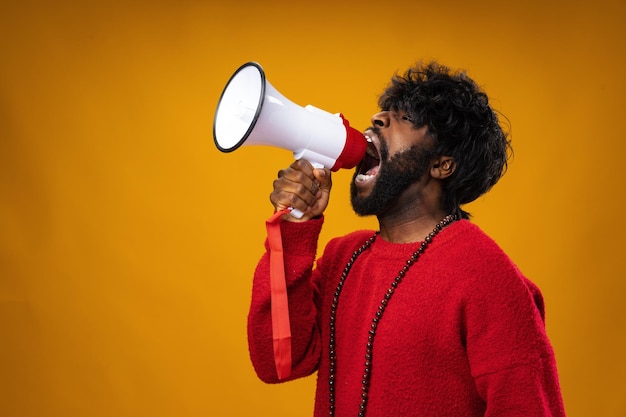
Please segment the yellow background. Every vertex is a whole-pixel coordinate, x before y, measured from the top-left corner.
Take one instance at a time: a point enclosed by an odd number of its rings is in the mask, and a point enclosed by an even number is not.
[[[311,416],[315,377],[277,386],[258,382],[249,362],[245,332],[252,270],[263,249],[264,221],[271,213],[268,196],[275,173],[292,160],[288,150],[247,146],[229,155],[218,152],[212,140],[213,115],[221,90],[236,67],[250,60],[261,62],[273,87],[299,105],[311,104],[331,112],[343,112],[354,127],[365,128],[389,76],[421,58],[435,58],[449,66],[465,68],[489,92],[493,105],[511,120],[515,157],[506,176],[490,194],[469,206],[475,221],[491,234],[543,291],[547,304],[548,331],[556,351],[566,407],[571,417],[622,417],[626,415],[626,338],[624,240],[625,67],[626,4],[623,0],[569,1],[469,2],[275,1],[14,1],[3,0],[0,8],[0,415],[4,417],[93,416]],[[353,216],[347,195],[351,172],[338,172],[322,242],[353,229],[376,226],[372,220]]]

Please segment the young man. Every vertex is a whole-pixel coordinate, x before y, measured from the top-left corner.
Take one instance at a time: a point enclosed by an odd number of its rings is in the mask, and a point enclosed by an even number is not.
[[[565,416],[553,351],[545,332],[543,299],[538,288],[524,276],[495,242],[469,221],[469,214],[460,207],[487,192],[506,170],[511,145],[484,93],[464,72],[455,72],[434,62],[421,64],[394,78],[379,100],[381,112],[374,115],[366,132],[368,151],[356,170],[351,187],[351,202],[357,215],[377,215],[380,231],[357,231],[330,241],[315,264],[317,242],[332,186],[330,170],[314,168],[303,159],[280,171],[270,198],[277,212],[291,206],[306,213],[300,220],[285,214],[281,229],[291,328],[292,367],[288,380],[318,373],[314,416],[399,416],[406,417]],[[279,382],[273,356],[269,246],[268,251],[258,263],[254,278],[248,330],[251,358],[258,376],[265,382]]]

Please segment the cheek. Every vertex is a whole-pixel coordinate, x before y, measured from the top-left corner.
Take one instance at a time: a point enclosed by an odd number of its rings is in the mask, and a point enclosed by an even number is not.
[[[401,154],[406,152],[416,145],[407,138],[400,136],[390,144],[387,150],[388,154],[388,157],[392,158],[395,155]]]
[[[390,132],[392,140],[389,143],[390,152],[401,152],[418,145],[425,145],[424,134],[421,130],[416,130],[411,127],[404,127],[402,128],[397,128]]]

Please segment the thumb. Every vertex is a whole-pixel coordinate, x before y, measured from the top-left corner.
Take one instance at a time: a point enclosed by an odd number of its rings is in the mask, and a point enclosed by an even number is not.
[[[310,216],[309,218],[313,218],[322,215],[328,205],[330,196],[330,191],[332,187],[331,171],[327,169],[316,168],[313,172],[317,182],[319,183],[319,189],[316,195],[316,201],[314,205],[310,207],[306,214]]]
[[[330,169],[326,168],[316,168],[313,173],[319,185],[320,190],[324,190],[329,191],[332,187],[332,178]]]

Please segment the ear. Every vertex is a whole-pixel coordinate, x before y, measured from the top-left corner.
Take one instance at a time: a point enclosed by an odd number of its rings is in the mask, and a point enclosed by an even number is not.
[[[450,176],[454,172],[456,168],[456,164],[451,156],[442,156],[433,160],[430,171],[431,177],[439,179],[444,179]]]

